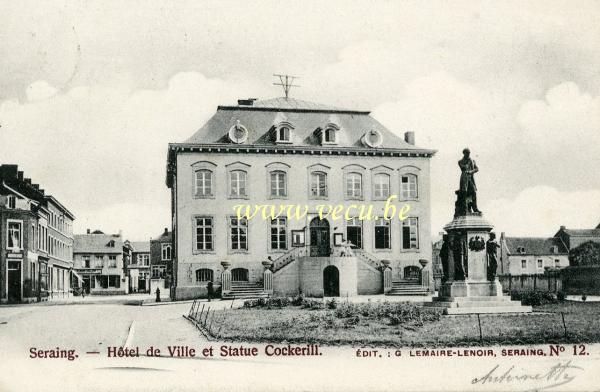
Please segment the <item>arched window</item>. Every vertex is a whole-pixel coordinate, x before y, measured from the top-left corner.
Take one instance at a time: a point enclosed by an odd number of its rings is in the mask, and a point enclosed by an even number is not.
[[[290,140],[291,133],[290,128],[286,126],[283,126],[279,128],[278,132],[278,136],[277,141],[282,142],[289,142]]]
[[[270,195],[273,197],[287,197],[287,184],[286,173],[283,171],[274,171],[270,173]]]
[[[247,172],[240,170],[234,170],[230,172],[230,197],[243,197],[247,196]]]
[[[196,281],[199,282],[206,282],[213,281],[213,270],[204,268],[202,268],[195,271],[196,275]]]
[[[171,253],[172,251],[171,244],[162,244],[161,255],[161,260],[165,261],[167,260],[171,260]]]
[[[196,180],[195,187],[195,193],[196,197],[209,197],[213,195],[213,175],[212,171],[205,169],[200,170],[196,171],[196,175],[195,180]]]
[[[358,198],[362,197],[362,176],[360,173],[352,172],[346,175],[346,196],[350,198]]]
[[[336,141],[336,130],[332,128],[328,128],[325,130],[324,137],[324,141],[327,143],[335,143]]]
[[[387,199],[390,194],[390,176],[384,173],[380,173],[373,176],[373,194],[374,198],[381,199]]]
[[[413,174],[403,174],[401,177],[401,197],[404,199],[413,199],[418,197],[418,188],[417,175]]]
[[[311,175],[311,185],[310,183],[311,195],[313,197],[327,197],[327,174],[323,172],[312,172]]]

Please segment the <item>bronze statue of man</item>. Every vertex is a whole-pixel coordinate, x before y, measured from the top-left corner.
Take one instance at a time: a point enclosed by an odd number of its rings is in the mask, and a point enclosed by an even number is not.
[[[461,170],[460,185],[459,189],[463,201],[466,205],[466,211],[468,212],[481,213],[477,206],[477,198],[476,196],[477,190],[474,177],[474,174],[478,172],[478,168],[474,160],[470,158],[470,150],[466,147],[463,151],[463,158],[457,162]]]
[[[497,249],[501,247],[496,240],[496,234],[491,231],[490,237],[486,243],[487,263],[488,261],[487,268],[487,277],[489,281],[494,281],[496,274],[498,264],[497,257]]]

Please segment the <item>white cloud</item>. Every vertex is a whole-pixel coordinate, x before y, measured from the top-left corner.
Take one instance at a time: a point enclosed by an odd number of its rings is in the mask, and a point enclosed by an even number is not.
[[[27,99],[30,101],[44,100],[53,96],[57,93],[57,89],[51,86],[45,81],[36,81],[27,87],[26,92]]]
[[[17,163],[27,175],[71,209],[77,217],[75,228],[80,232],[89,227],[103,229],[102,224],[110,225],[113,230],[120,228],[132,230],[124,234],[133,239],[144,239],[158,232],[171,221],[168,212],[169,194],[164,182],[167,147],[168,142],[181,142],[193,134],[214,112],[218,104],[228,103],[247,94],[249,84],[209,78],[194,72],[174,74],[165,89],[132,91],[127,89],[100,85],[76,87],[66,92],[23,103],[13,100],[0,103],[0,154],[3,163]],[[53,91],[46,82],[38,82],[35,86],[45,86],[45,91]],[[102,217],[101,212],[117,215]],[[141,217],[145,212],[152,220]],[[33,89],[38,92],[44,89]]]
[[[506,231],[508,236],[552,236],[563,225],[572,228],[595,228],[600,222],[600,190],[578,191],[560,191],[552,187],[544,186],[526,188],[515,197],[510,199],[496,199],[489,202],[485,215],[495,226],[497,231]]]
[[[585,146],[600,144],[600,96],[593,97],[589,94],[580,91],[579,87],[574,82],[564,82],[549,89],[543,100],[533,100],[523,103],[518,115],[518,122],[525,133],[527,141],[539,147],[541,151],[554,154],[559,152],[563,155],[588,150]]]

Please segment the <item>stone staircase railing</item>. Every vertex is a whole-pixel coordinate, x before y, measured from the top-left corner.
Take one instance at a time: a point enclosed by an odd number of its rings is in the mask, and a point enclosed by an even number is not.
[[[369,265],[374,268],[380,270],[386,265],[381,262],[381,259],[380,259],[366,251],[362,249],[357,248],[353,249],[352,248],[353,253],[358,256]]]
[[[271,270],[274,273],[280,270],[298,258],[307,255],[307,247],[295,247],[290,250],[277,258],[273,260],[273,264]]]

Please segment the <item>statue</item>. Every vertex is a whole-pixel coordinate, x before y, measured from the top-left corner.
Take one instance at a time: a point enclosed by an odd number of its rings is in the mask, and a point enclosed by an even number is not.
[[[458,163],[461,170],[460,185],[459,190],[456,192],[457,196],[457,200],[455,206],[455,216],[465,215],[468,213],[481,213],[477,206],[477,201],[476,194],[477,190],[474,178],[474,174],[478,172],[478,168],[474,160],[470,158],[470,150],[466,147],[463,151],[463,158]]]
[[[443,274],[442,279],[442,283],[445,283],[449,277],[449,273],[448,269],[449,265],[449,255],[450,257],[449,248],[449,239],[447,234],[443,234],[443,242],[440,251],[439,255],[441,260]]]
[[[467,249],[466,242],[459,238],[455,237],[451,245],[453,252],[453,256],[455,272],[455,280],[466,280],[468,277],[468,268]]]
[[[486,244],[487,262],[488,260],[487,269],[487,277],[489,281],[494,281],[496,277],[497,265],[498,267],[497,258],[497,249],[501,247],[496,240],[496,236],[495,233],[491,232],[490,237]]]

